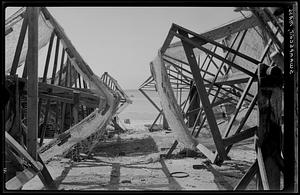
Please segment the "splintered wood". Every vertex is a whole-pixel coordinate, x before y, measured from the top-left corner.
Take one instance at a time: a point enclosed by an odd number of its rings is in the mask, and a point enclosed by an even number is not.
[[[159,54],[154,61],[150,63],[151,73],[153,77],[156,81],[156,85],[157,91],[160,97],[161,103],[162,108],[166,118],[167,118],[170,128],[175,132],[177,136],[177,140],[185,145],[185,147],[191,149],[196,150],[196,141],[192,139],[192,138],[188,129],[184,122],[183,116],[182,115],[181,110],[178,105],[168,77],[166,69],[162,60],[160,54]]]

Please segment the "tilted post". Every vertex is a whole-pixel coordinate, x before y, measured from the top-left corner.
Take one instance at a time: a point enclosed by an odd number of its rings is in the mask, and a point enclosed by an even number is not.
[[[256,133],[256,148],[259,168],[263,186],[264,189],[279,190],[280,186],[281,143],[282,136],[281,127],[282,99],[282,72],[278,66],[268,66],[264,64],[259,64],[258,79],[258,129]],[[264,179],[263,175],[266,175],[265,181]]]

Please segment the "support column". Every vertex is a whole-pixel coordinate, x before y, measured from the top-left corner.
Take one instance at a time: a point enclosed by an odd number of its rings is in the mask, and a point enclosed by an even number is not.
[[[37,160],[37,146],[38,124],[38,23],[39,7],[27,7],[28,13],[28,56],[27,73],[28,77],[27,94],[28,95],[27,100],[27,123],[28,127],[27,148],[28,152],[34,160]]]

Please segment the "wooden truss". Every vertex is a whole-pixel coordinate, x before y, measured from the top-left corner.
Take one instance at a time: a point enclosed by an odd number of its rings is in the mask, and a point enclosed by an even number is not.
[[[14,32],[14,24],[18,22],[22,22],[20,32],[10,70],[9,75],[6,75],[6,82],[12,94],[7,105],[6,133],[5,135],[7,146],[7,166],[10,162],[19,163],[22,167],[26,167],[24,171],[9,179],[6,183],[6,189],[19,189],[34,176],[38,174],[48,189],[56,189],[55,184],[44,163],[50,161],[54,156],[63,155],[81,141],[96,133],[104,133],[107,124],[131,102],[122,88],[118,85],[117,81],[106,73],[101,78],[94,74],[82,58],[66,35],[64,31],[46,8],[42,7],[29,8],[21,8],[13,18],[14,21],[8,21],[5,31],[6,37]],[[38,48],[40,19],[50,25],[53,30],[50,37],[44,66],[38,65]],[[28,38],[28,47],[25,61],[22,76],[18,77],[17,72],[21,72],[20,56],[24,49],[25,38],[27,34]],[[43,76],[38,79],[38,68],[43,68]],[[45,144],[45,138],[50,138],[53,140]],[[110,83],[106,83],[107,79]],[[39,137],[39,144],[37,144]]]
[[[255,137],[255,147],[258,158],[236,187],[237,191],[245,188],[254,175],[258,175],[258,189],[279,189],[280,183],[280,171],[283,171],[283,158],[281,154],[282,143],[281,136],[281,122],[280,118],[282,113],[282,86],[283,58],[283,30],[277,18],[271,14],[268,8],[251,8],[252,16],[232,23],[205,33],[199,34],[173,23],[166,38],[158,53],[158,57],[150,63],[152,75],[141,85],[140,90],[159,112],[159,114],[164,113],[168,122],[178,134],[178,139],[188,147],[197,147],[211,162],[221,165],[224,160],[228,159],[228,155],[233,145],[247,139]],[[220,131],[214,111],[214,107],[228,102],[236,107],[231,115],[224,132]],[[188,137],[198,138],[206,120],[212,135],[216,151],[211,150],[201,143],[194,143],[194,139]],[[256,56],[243,49],[243,43],[252,33],[258,33],[260,42],[263,47],[261,52],[256,51]],[[258,108],[258,122],[257,126],[245,128],[245,124],[257,104]],[[161,100],[162,110],[146,95],[145,90],[156,90]],[[181,95],[175,98],[175,94],[178,89],[185,89],[189,90],[188,98],[181,103]],[[170,55],[168,51],[182,46],[186,60],[182,60],[182,55]],[[246,111],[233,133],[233,126],[244,104],[246,104]],[[199,58],[199,50],[207,55],[201,65]],[[179,38],[180,42],[171,43],[174,37]],[[268,134],[271,125],[274,130],[273,135]],[[275,60],[274,53],[282,60]],[[189,105],[186,110],[187,101]],[[208,45],[213,46],[208,49]]]

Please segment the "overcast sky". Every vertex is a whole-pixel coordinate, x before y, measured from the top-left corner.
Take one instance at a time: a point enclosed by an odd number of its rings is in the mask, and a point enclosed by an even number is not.
[[[229,7],[219,8],[215,7],[121,7],[49,7],[47,8],[63,28],[65,32],[77,50],[83,58],[89,65],[95,74],[101,76],[103,72],[107,72],[113,76],[124,89],[137,89],[142,82],[150,75],[149,62],[153,60],[157,54],[158,50],[162,45],[172,24],[172,22],[196,32],[201,33],[219,26],[232,20],[241,17],[241,14],[233,11],[233,8]],[[18,8],[8,8],[6,12],[6,17],[12,14]]]

